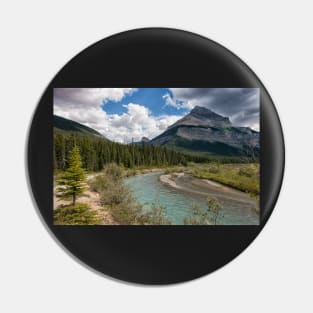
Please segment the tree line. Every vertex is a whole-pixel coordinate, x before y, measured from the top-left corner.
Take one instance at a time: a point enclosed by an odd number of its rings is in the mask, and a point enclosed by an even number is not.
[[[99,138],[89,136],[73,134],[67,134],[55,132],[54,135],[53,158],[53,165],[54,169],[61,170],[68,168],[69,164],[69,159],[70,153],[76,145],[79,149],[82,161],[82,166],[88,171],[98,171],[102,170],[105,164],[114,163],[127,168],[140,167],[155,167],[173,165],[186,165],[188,161],[197,162],[204,162],[208,161],[205,157],[189,155],[163,147],[158,147],[144,143],[134,144],[122,144]]]

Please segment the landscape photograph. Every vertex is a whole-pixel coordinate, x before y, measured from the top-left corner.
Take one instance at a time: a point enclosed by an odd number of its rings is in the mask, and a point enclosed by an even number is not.
[[[54,225],[116,225],[194,225],[212,227],[219,225],[259,225],[260,211],[260,101],[259,88],[55,88],[53,96],[53,219]]]

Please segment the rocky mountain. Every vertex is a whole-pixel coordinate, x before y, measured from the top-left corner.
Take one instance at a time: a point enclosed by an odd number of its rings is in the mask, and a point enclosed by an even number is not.
[[[106,139],[105,137],[95,130],[91,128],[74,121],[64,118],[59,116],[53,115],[53,126],[55,131],[57,132],[61,132],[72,133],[90,136]]]
[[[175,123],[168,127],[166,131],[150,141],[150,144],[158,146],[166,146],[181,151],[213,155],[242,156],[248,156],[259,157],[259,132],[255,131],[248,127],[237,127],[232,125],[228,117],[222,116],[204,107],[196,106],[191,112]]]
[[[223,127],[232,126],[228,117],[224,117],[206,108],[198,106],[195,106],[192,111],[184,117],[169,127],[167,128],[172,128],[178,126],[192,126],[213,127]]]

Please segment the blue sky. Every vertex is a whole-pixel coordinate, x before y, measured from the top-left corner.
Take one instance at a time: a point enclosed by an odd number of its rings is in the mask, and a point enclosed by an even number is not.
[[[102,108],[109,114],[119,114],[126,113],[127,109],[126,105],[129,103],[134,103],[143,104],[150,110],[151,114],[155,116],[164,115],[184,115],[190,110],[187,108],[177,108],[167,104],[166,100],[169,96],[173,99],[174,96],[172,92],[169,88],[137,88],[135,92],[125,95],[123,99],[119,101],[115,101],[109,100],[104,102]]]
[[[207,108],[223,116],[229,117],[234,126],[247,126],[259,131],[259,89],[255,88],[54,88],[54,114],[73,120],[97,130],[110,140],[127,143],[133,140],[139,140],[143,137],[153,138],[164,132],[167,128],[185,115],[197,105]]]

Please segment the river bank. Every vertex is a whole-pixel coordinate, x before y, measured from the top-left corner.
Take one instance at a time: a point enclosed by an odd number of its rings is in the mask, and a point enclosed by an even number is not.
[[[200,179],[193,176],[187,173],[174,173],[170,174],[162,174],[159,178],[161,182],[170,186],[174,188],[191,192],[198,192],[202,193],[203,192],[212,190],[212,188],[218,190],[223,190],[224,192],[245,194],[244,193],[234,188],[229,187],[214,181],[207,179]],[[186,185],[186,182],[190,183]]]
[[[190,174],[186,173],[173,173],[169,174],[163,174],[159,176],[159,180],[164,184],[178,190],[191,194],[196,194],[206,196],[211,195],[215,196],[224,202],[229,200],[248,205],[254,210],[258,211],[258,204],[255,198],[252,197],[248,194],[241,191],[224,185],[213,181],[208,179],[201,179],[194,177]]]

